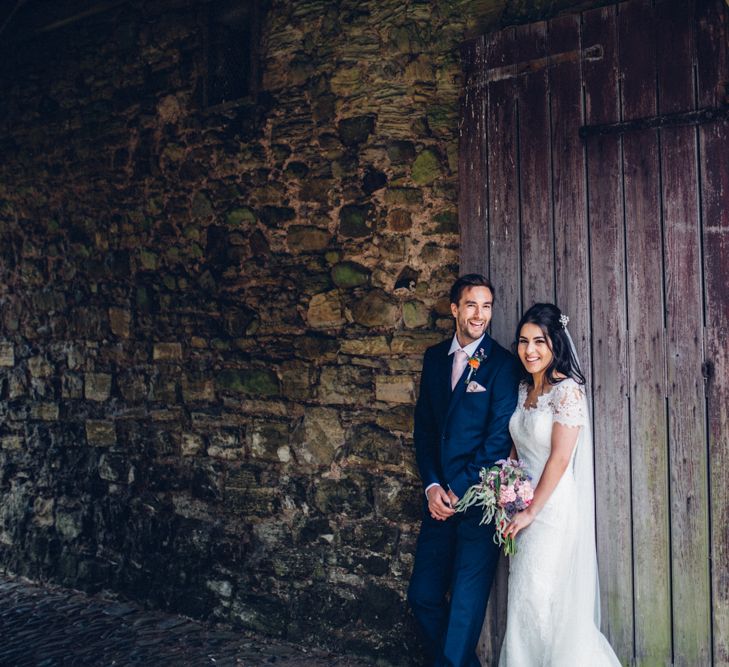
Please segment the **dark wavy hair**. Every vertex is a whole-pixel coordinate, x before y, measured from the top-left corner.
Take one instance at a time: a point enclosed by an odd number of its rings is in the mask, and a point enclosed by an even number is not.
[[[490,290],[492,297],[495,301],[495,290],[491,282],[484,275],[472,273],[460,276],[454,283],[450,291],[450,303],[458,305],[463,291],[467,288],[471,287],[480,286],[486,287]]]
[[[529,322],[540,327],[546,338],[553,355],[552,362],[546,370],[545,375],[547,382],[552,385],[556,384],[564,378],[557,377],[557,374],[571,378],[580,384],[585,384],[585,379],[573,352],[566,331],[560,320],[562,313],[556,305],[549,303],[536,303],[525,312],[518,324],[513,345],[513,352],[518,355],[518,346],[520,333],[523,326]],[[524,377],[530,385],[533,381],[531,375],[522,366]]]

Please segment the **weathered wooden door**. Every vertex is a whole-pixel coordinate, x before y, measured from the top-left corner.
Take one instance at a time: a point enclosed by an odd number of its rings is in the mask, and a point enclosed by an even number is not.
[[[625,665],[729,665],[729,190],[729,69],[727,57],[727,8],[722,0],[633,1],[492,33],[463,46],[465,85],[460,151],[461,270],[486,272],[498,288],[491,332],[502,343],[510,344],[519,315],[534,301],[555,301],[570,318],[570,327],[589,379],[594,417],[597,508],[597,539],[602,595],[602,627]],[[505,588],[502,577],[491,601],[482,640],[484,663],[493,664],[503,635]]]

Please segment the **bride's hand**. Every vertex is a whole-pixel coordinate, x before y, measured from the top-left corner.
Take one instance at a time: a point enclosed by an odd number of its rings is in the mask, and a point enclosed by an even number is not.
[[[517,513],[507,525],[504,531],[504,537],[510,537],[515,538],[520,531],[530,525],[534,521],[534,516],[529,509]]]

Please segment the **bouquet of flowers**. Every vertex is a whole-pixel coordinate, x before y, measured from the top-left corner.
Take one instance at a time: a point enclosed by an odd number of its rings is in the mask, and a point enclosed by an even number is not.
[[[483,514],[480,524],[487,524],[495,519],[496,525],[494,540],[499,546],[503,545],[505,555],[512,555],[517,552],[513,537],[504,538],[503,532],[507,524],[516,513],[525,509],[531,504],[533,493],[530,476],[527,472],[521,460],[508,458],[497,461],[495,466],[481,469],[479,483],[470,487],[456,505],[456,511],[464,511],[472,506],[483,507]]]

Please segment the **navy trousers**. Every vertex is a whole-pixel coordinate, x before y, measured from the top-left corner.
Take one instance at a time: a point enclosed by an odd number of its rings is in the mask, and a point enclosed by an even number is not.
[[[493,525],[478,525],[483,511],[479,508],[472,508],[464,514],[457,514],[443,522],[430,518],[426,505],[417,544],[414,566],[408,593],[409,602],[422,632],[430,663],[434,667],[481,667],[475,652],[483,622],[488,598],[499,556],[499,547],[493,542],[494,530]]]

